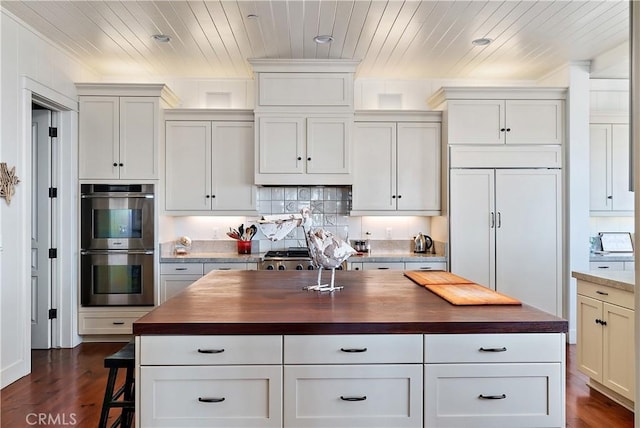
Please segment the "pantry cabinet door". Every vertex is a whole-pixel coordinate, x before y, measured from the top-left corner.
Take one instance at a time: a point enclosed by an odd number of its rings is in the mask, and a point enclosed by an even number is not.
[[[355,123],[354,150],[354,174],[355,180],[353,186],[353,210],[378,210],[395,211],[396,207],[396,156],[396,124],[392,122],[373,122],[369,123]]]
[[[166,197],[165,204],[166,210],[205,210],[210,211],[211,207],[211,122],[205,121],[166,121]]]
[[[79,102],[79,179],[119,179],[120,168],[119,133],[120,126],[119,117],[119,97],[97,96],[81,96]]]
[[[211,130],[212,134],[212,204],[213,210],[228,211],[256,210],[256,188],[254,184],[254,130],[252,122],[213,122]]]
[[[398,210],[437,211],[441,210],[440,201],[440,167],[441,163],[440,154],[440,124],[432,123],[397,123],[397,206]]]

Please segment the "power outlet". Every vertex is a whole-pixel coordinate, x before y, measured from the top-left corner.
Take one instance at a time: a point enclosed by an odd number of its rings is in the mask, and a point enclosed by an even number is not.
[[[387,227],[386,230],[386,235],[385,235],[388,240],[392,239],[392,229],[391,227]]]
[[[214,227],[212,230],[212,238],[214,239],[218,239],[219,237],[219,229],[218,227]]]

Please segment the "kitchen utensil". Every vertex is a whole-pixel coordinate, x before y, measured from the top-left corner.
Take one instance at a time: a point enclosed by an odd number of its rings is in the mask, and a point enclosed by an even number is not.
[[[419,233],[414,239],[414,245],[415,243],[414,252],[417,253],[426,253],[430,249],[431,249],[433,245],[433,241],[430,237],[419,232]]]

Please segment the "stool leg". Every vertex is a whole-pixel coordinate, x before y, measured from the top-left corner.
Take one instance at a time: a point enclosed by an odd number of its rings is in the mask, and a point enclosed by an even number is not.
[[[127,368],[125,382],[124,401],[134,401],[134,383],[133,368]],[[132,423],[135,409],[124,407],[122,411],[122,428],[131,428]]]
[[[107,421],[109,413],[111,399],[112,399],[114,387],[117,376],[117,368],[110,368],[106,387],[105,392],[101,413],[99,424],[99,428],[107,428]]]

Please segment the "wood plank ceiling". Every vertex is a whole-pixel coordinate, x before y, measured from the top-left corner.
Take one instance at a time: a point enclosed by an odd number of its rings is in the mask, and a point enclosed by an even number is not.
[[[365,1],[361,0],[317,1],[288,0],[236,1],[195,1],[2,1],[1,6],[103,76],[165,76],[200,78],[248,78],[252,73],[246,58],[276,58],[361,59],[357,77],[412,79],[446,78],[511,79],[536,79],[570,61],[590,60],[627,42],[629,27],[628,1]],[[322,45],[314,44],[313,37],[319,34],[333,35],[333,42]],[[159,33],[171,35],[171,43],[159,44],[150,36]],[[483,37],[494,40],[489,46],[472,46],[471,40]]]

